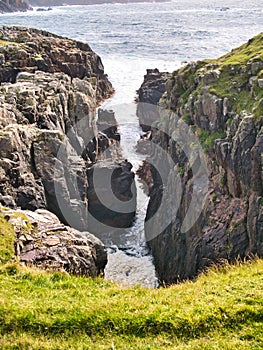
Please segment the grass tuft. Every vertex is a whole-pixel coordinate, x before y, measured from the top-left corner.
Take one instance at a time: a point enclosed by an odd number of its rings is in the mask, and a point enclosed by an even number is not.
[[[4,264],[10,261],[11,261],[12,257],[14,257],[14,253],[15,233],[13,227],[5,220],[2,214],[0,214],[0,263]]]

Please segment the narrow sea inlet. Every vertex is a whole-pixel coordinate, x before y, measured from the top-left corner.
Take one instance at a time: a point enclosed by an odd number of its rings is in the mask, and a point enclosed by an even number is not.
[[[36,11],[25,13],[19,13],[2,15],[0,19],[0,25],[20,25],[44,29],[60,35],[86,42],[101,56],[106,72],[115,89],[115,93],[111,99],[105,101],[101,107],[107,109],[113,109],[118,123],[124,157],[132,163],[134,173],[145,157],[136,152],[136,144],[141,134],[141,130],[136,113],[136,91],[140,86],[147,68],[157,68],[161,71],[167,71],[172,72],[186,62],[219,56],[244,42],[254,35],[262,31],[262,24],[263,12],[259,2],[254,0],[237,4],[235,0],[227,1],[220,0],[216,2],[207,1],[188,0],[154,4],[150,3],[130,4],[110,4],[86,6],[57,7],[50,11],[40,13]],[[137,195],[137,210],[134,224],[131,228],[123,230],[123,236],[119,245],[114,242],[105,242],[109,249],[109,263],[105,272],[106,278],[129,284],[141,284],[148,287],[155,287],[157,283],[154,267],[150,253],[145,244],[144,229],[144,221],[148,202],[148,198],[142,190],[136,175]]]

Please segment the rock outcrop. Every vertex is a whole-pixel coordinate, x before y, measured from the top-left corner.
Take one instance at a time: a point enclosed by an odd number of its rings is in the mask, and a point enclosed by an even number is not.
[[[88,210],[90,205],[88,195],[92,181],[88,180],[87,174],[98,160],[112,162],[110,168],[116,167],[121,183],[124,175],[118,170],[122,161],[119,145],[119,137],[114,116],[109,119],[106,130],[101,126],[105,124],[105,113],[100,112],[98,117],[99,131],[96,122],[96,109],[100,101],[110,95],[114,90],[104,74],[101,60],[86,44],[55,36],[49,33],[32,29],[5,27],[0,30],[2,38],[0,47],[2,62],[0,69],[1,84],[0,93],[0,204],[13,208],[19,207],[24,210],[47,209],[56,214],[63,223],[82,231],[90,231]],[[126,190],[129,191],[130,182],[126,182]],[[130,225],[130,216],[128,216],[126,225]],[[129,169],[129,178],[134,175]],[[121,194],[124,189],[120,187]]]
[[[4,13],[17,12],[24,12],[28,10],[32,10],[31,6],[29,6],[28,1],[18,0],[1,0],[0,3],[0,13]]]
[[[93,217],[88,219],[90,220],[93,232],[99,235],[101,233],[105,233],[105,226],[106,228],[106,234],[108,231],[107,227],[116,228],[125,228],[131,226],[135,217],[136,207],[136,189],[134,181],[134,173],[131,171],[132,167],[131,163],[124,161],[120,163],[115,163],[110,160],[106,161],[98,161],[92,168],[87,171],[89,186],[88,192],[89,204],[89,212]],[[100,226],[102,222],[104,227]]]
[[[80,232],[61,223],[55,215],[48,211],[39,209],[33,212],[28,210],[13,210],[0,207],[0,212],[11,224],[14,228],[16,234],[14,254],[20,263],[30,266],[34,266],[44,269],[66,271],[72,274],[93,277],[102,274],[107,262],[107,253],[103,244],[98,238],[87,232]]]
[[[93,52],[88,44],[58,36],[45,31],[23,27],[11,27],[5,26],[0,29],[0,82],[9,82],[14,83],[19,72],[24,72],[33,73],[39,70],[45,72],[54,73],[58,72],[66,74],[72,78],[77,78],[81,79],[88,78],[96,87],[97,103],[103,99],[107,98],[113,93],[113,89],[104,72],[104,68],[101,59],[97,54]]]
[[[153,253],[156,268],[161,282],[170,283],[193,277],[200,271],[210,264],[225,259],[232,261],[239,257],[243,258],[254,255],[263,255],[263,200],[262,196],[263,112],[263,34],[255,37],[245,44],[218,59],[191,63],[174,72],[166,83],[166,91],[158,103],[159,114],[152,124],[152,133],[151,144],[156,145],[166,153],[168,161],[164,162],[163,153],[154,146],[152,156],[148,158],[153,165],[144,170],[144,174],[153,184],[151,191],[145,226],[147,239]],[[198,142],[187,142],[195,136],[201,145],[206,162],[208,181],[206,189],[204,177],[198,175],[201,167],[201,153],[193,160],[193,155],[198,147]],[[161,180],[157,170],[166,168]],[[204,201],[197,200],[202,197],[202,191],[206,191]],[[187,228],[187,221],[193,223]],[[160,223],[165,222],[165,229]],[[195,206],[190,206],[194,200]]]
[[[141,126],[143,131],[147,132],[151,130],[151,125],[159,118],[158,113],[155,106],[156,106],[165,91],[165,85],[168,78],[170,74],[165,72],[161,72],[157,69],[147,69],[147,73],[144,77],[144,82],[138,90],[138,98],[137,115],[139,119],[140,126]]]

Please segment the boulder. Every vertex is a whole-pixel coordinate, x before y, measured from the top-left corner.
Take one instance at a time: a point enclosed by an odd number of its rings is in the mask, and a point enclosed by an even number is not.
[[[134,173],[131,171],[132,167],[131,163],[124,161],[120,163],[110,160],[106,161],[100,161],[87,171],[89,186],[88,191],[90,219],[89,219],[92,232],[100,236],[101,233],[109,233],[115,229],[130,227],[134,219],[136,210],[136,189],[134,181]]]
[[[63,225],[56,216],[47,210],[39,209],[33,212],[28,210],[13,210],[2,208],[1,212],[14,228],[16,233],[15,253],[20,263],[30,266],[35,266],[39,268],[51,270],[67,271],[71,274],[93,277],[103,274],[107,261],[107,252],[102,242],[97,238],[88,232],[80,232],[70,227]]]

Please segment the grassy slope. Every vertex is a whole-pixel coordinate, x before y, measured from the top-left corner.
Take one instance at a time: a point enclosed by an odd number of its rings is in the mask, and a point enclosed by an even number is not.
[[[263,106],[259,102],[263,97],[263,89],[256,84],[254,88],[254,96],[251,95],[246,87],[250,77],[246,73],[247,63],[258,62],[263,61],[263,32],[251,39],[246,43],[239,47],[234,49],[229,53],[221,57],[215,62],[219,64],[219,69],[221,72],[221,78],[212,86],[214,87],[209,90],[221,97],[227,97],[230,99],[233,109],[239,112],[243,110],[247,110],[254,113],[257,117],[262,116]],[[262,79],[263,75],[263,70],[261,70],[255,75],[258,79]],[[235,89],[230,93],[232,87],[233,89],[233,84],[235,85]],[[237,72],[233,76],[233,71]]]
[[[126,288],[103,280],[74,277],[61,273],[49,273],[27,268],[22,268],[12,263],[0,265],[0,348],[7,349],[261,349],[263,345],[263,259],[254,262],[210,270],[208,274],[200,276],[195,282],[189,282],[164,289],[150,290],[138,287]],[[2,238],[6,236],[2,234],[0,238],[0,247],[4,242],[11,250],[13,242]],[[2,218],[0,224],[0,232],[3,233],[7,226]]]
[[[190,65],[185,66],[174,72],[172,77],[167,84],[167,89],[171,91],[171,96],[175,96],[183,107],[191,94],[196,97],[200,94],[204,85],[201,80],[196,85],[196,77],[201,76],[214,69],[221,73],[218,80],[209,84],[209,91],[219,97],[223,98],[227,97],[231,106],[232,111],[239,113],[244,110],[254,113],[257,118],[262,117],[263,109],[262,101],[263,95],[263,89],[256,83],[253,89],[253,97],[247,87],[251,76],[248,72],[248,64],[255,62],[259,62],[263,60],[263,32],[239,47],[234,49],[226,55],[222,56],[217,59],[213,59],[195,62],[195,69]],[[258,80],[263,78],[263,70],[259,70],[255,76]],[[176,76],[176,84],[173,83]]]

